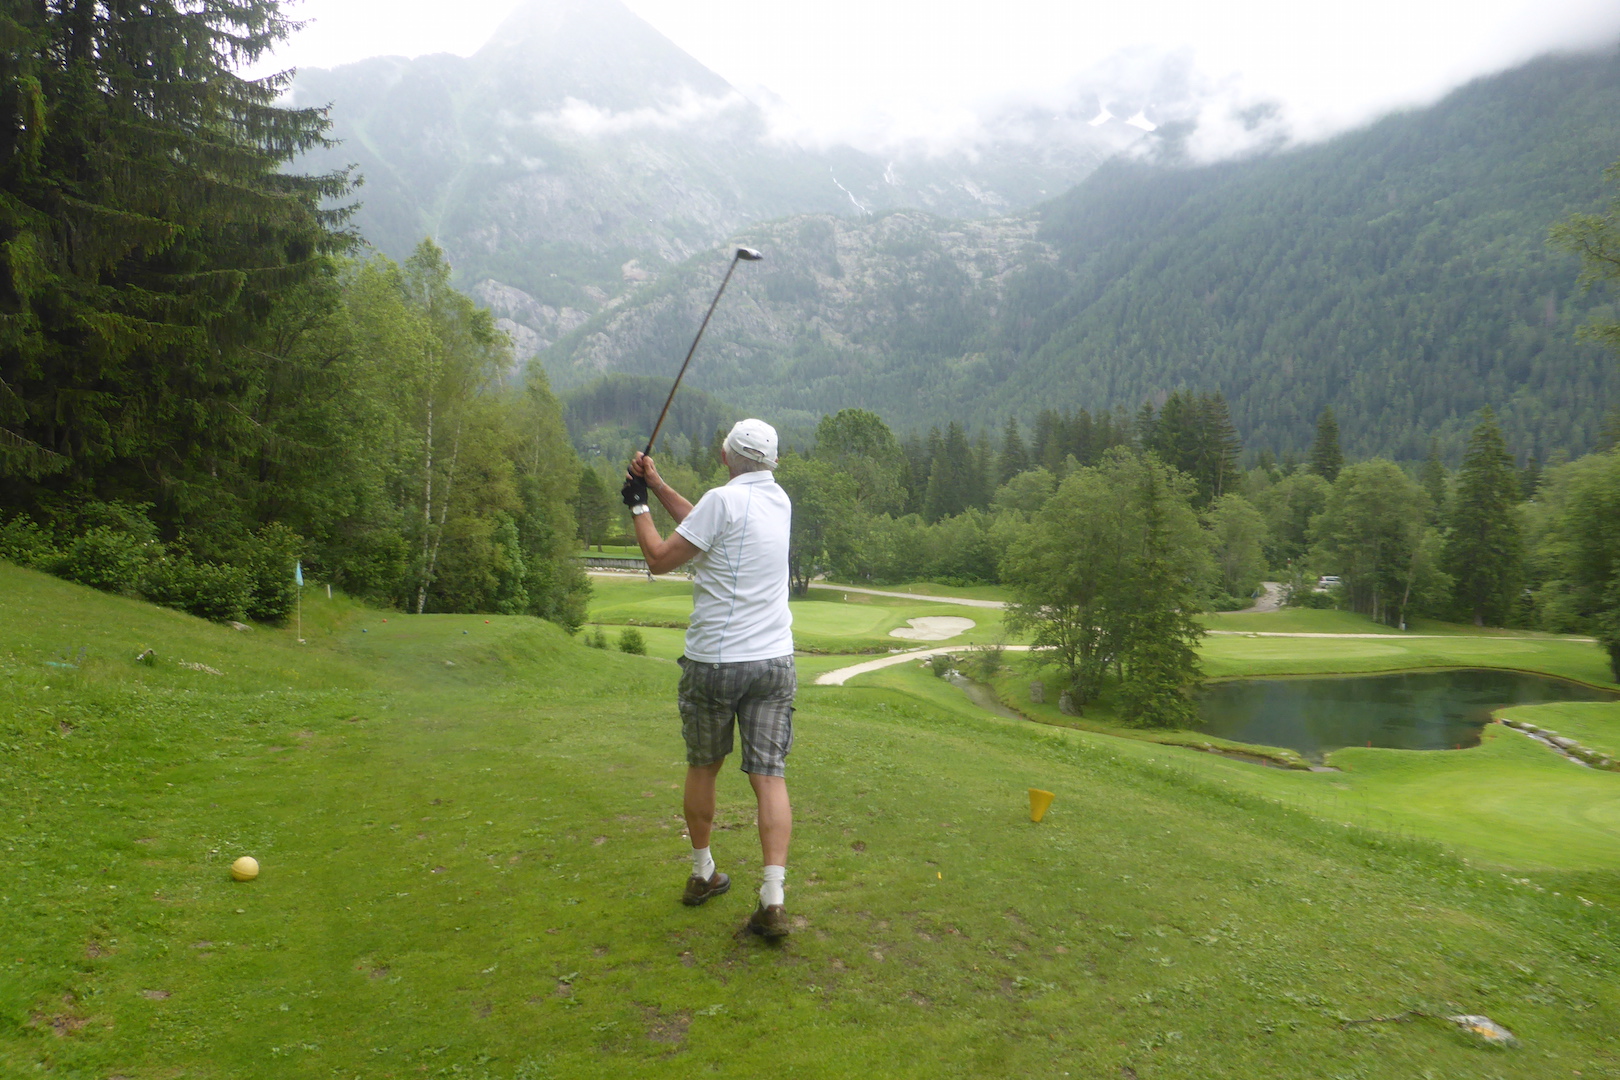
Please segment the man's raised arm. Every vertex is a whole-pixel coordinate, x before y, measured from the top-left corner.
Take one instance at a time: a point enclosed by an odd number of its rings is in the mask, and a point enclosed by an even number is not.
[[[701,553],[701,549],[679,533],[674,533],[666,540],[660,536],[651,519],[650,507],[647,502],[649,489],[657,494],[661,503],[679,525],[691,512],[692,504],[661,479],[652,459],[639,451],[632,462],[621,496],[624,502],[631,510],[636,538],[651,574],[662,574],[671,572]]]

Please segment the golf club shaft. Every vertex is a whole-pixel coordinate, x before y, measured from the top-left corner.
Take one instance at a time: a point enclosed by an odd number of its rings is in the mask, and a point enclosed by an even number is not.
[[[654,444],[669,410],[676,392],[696,350],[697,346],[741,256],[740,250],[731,260],[725,275],[702,321],[692,344],[678,373],[649,439],[644,452],[647,456],[651,456]]]

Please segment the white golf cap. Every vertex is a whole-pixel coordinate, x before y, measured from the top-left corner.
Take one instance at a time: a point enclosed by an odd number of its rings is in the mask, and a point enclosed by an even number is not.
[[[778,463],[778,439],[776,429],[763,421],[751,418],[738,421],[727,435],[724,444],[728,452],[763,464],[774,469]]]

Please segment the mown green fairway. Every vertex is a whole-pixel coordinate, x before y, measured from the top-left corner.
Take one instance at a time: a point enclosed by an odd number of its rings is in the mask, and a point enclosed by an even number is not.
[[[533,619],[386,615],[320,600],[306,606],[306,648],[279,630],[240,634],[0,565],[0,843],[8,873],[0,892],[0,1074],[99,1077],[614,1077],[627,1076],[1539,1077],[1620,1076],[1614,967],[1620,951],[1609,897],[1585,906],[1549,875],[1524,886],[1438,852],[1286,810],[1216,773],[1194,774],[1180,751],[985,717],[928,681],[921,696],[883,688],[804,688],[791,775],[798,819],[788,896],[797,931],[779,950],[734,935],[751,903],[756,858],[746,784],[728,770],[715,849],[739,887],[700,910],[676,902],[687,866],[679,816],[680,747],[672,707],[674,665],[590,649]],[[1440,1021],[1348,1025],[1409,1010],[1488,1013],[1524,1040],[1516,1051],[1485,1050]],[[1059,793],[1043,825],[1027,821],[1025,787]],[[224,870],[243,851],[261,859],[260,880],[234,885]],[[152,668],[132,660],[146,646],[158,650]],[[1235,776],[1249,766],[1206,758]]]
[[[822,653],[881,652],[933,644],[889,636],[891,630],[906,627],[909,619],[932,616],[972,619],[975,627],[938,645],[964,645],[995,640],[1002,632],[1001,611],[915,600],[815,589],[807,597],[791,599],[795,644],[800,650]],[[685,626],[692,611],[692,585],[685,578],[648,579],[626,575],[594,577],[589,619],[606,627],[627,624]],[[678,649],[669,658],[680,655]]]
[[[1605,655],[1591,642],[1551,636],[1464,635],[1455,634],[1436,637],[1382,636],[1375,638],[1272,638],[1212,635],[1204,640],[1200,650],[1206,672],[1212,678],[1256,675],[1357,673],[1442,667],[1496,667],[1545,672],[1595,685],[1613,686]]]

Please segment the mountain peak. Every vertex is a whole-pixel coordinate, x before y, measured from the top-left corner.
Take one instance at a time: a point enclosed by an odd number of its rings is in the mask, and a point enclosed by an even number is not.
[[[612,109],[637,108],[688,91],[707,96],[732,94],[729,83],[691,57],[618,0],[523,0],[472,59],[481,67],[492,68],[504,80],[518,80],[531,104],[558,103],[569,97]]]

